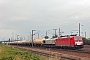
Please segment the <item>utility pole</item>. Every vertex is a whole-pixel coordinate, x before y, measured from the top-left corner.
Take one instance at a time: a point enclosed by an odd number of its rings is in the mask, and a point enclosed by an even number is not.
[[[11,36],[11,40],[12,42],[12,38]]]
[[[56,30],[58,29],[52,29],[55,30],[55,36],[56,34]]]
[[[47,35],[47,30],[46,32],[46,37]]]
[[[38,34],[38,40],[39,38],[39,32]]]
[[[86,31],[85,33],[85,39],[86,37]]]
[[[12,31],[12,41],[14,41],[14,33]]]
[[[29,41],[29,36],[27,36],[27,37]]]
[[[60,27],[59,29],[59,39],[60,37]]]
[[[21,35],[20,40],[23,40]]]
[[[33,34],[34,36],[33,32],[36,30],[32,30],[32,48],[33,46]]]
[[[80,22],[79,24],[79,37],[80,35]]]
[[[32,39],[32,35],[30,31],[30,41]]]
[[[18,44],[18,36],[20,35],[17,35],[17,46]]]

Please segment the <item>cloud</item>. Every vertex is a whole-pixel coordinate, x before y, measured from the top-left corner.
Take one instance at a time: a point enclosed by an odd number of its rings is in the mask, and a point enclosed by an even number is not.
[[[29,32],[33,29],[37,30],[41,30],[42,31],[41,34],[44,35],[46,30],[51,30],[53,34],[52,28],[53,29],[54,28],[60,28],[66,33],[70,33],[70,30],[74,29],[78,29],[78,23],[80,23],[84,25],[86,29],[87,27],[88,29],[88,33],[89,31],[89,26],[88,28],[90,20],[89,18],[90,12],[89,13],[90,9],[90,1],[88,0],[62,0],[64,1],[60,0],[12,0],[14,1],[10,0],[0,0],[1,1],[0,4],[0,28],[2,28],[2,31],[0,32],[5,32],[5,34],[2,36],[8,37],[5,35],[7,35],[6,33],[8,33],[11,38],[11,35],[10,30],[12,33],[12,31],[16,33],[17,34],[23,35],[25,36],[29,35]],[[88,34],[87,34],[88,38],[90,35]],[[84,31],[83,29],[82,31]]]

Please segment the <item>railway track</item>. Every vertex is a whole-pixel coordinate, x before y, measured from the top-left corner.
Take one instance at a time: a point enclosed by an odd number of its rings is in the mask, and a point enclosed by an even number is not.
[[[76,50],[72,52],[76,52],[83,53],[90,54],[90,51],[80,50]]]
[[[78,50],[74,50],[64,49],[52,48],[45,48],[45,47],[42,49],[51,50],[62,51],[75,52],[81,53],[90,54],[90,50],[82,49]],[[41,47],[37,47],[41,49],[43,48]],[[36,46],[35,48],[37,48]]]
[[[77,50],[69,50],[63,49],[59,49],[53,48],[55,49],[51,48],[49,49],[47,50],[49,50],[61,53],[73,55],[82,57],[86,57],[90,58],[90,50],[86,49],[88,50],[85,49]]]
[[[90,51],[88,50],[82,50],[84,49],[77,50],[73,50],[61,49],[57,49],[53,48],[56,50],[61,51],[65,51],[74,52],[83,53],[90,54]]]
[[[55,58],[66,60],[64,59],[73,60],[84,60],[85,59],[90,60],[90,59],[87,58],[90,58],[90,53],[86,52],[83,50],[69,50],[61,49],[57,49],[53,48],[55,49],[49,48],[45,48],[37,47],[33,47],[33,48],[29,46],[30,47],[22,46],[13,46],[20,49],[24,49],[29,51],[33,51],[32,52],[41,56],[42,55],[43,56],[50,57],[51,59],[51,57],[55,59],[53,60],[57,59]],[[33,49],[35,50],[32,50]],[[73,56],[74,56],[74,57],[73,58]],[[79,57],[76,57],[77,56]]]

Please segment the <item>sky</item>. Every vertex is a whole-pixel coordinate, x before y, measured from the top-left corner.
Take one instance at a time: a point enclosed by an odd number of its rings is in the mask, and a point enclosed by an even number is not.
[[[28,39],[28,35],[29,36],[31,35],[31,31],[34,30],[35,30],[34,33],[35,34],[34,38],[37,38],[38,32],[40,37],[46,36],[45,35],[47,30],[48,33],[47,33],[50,38],[51,36],[55,34],[53,33],[56,32],[52,29],[57,29],[57,34],[59,34],[58,30],[60,27],[62,33],[62,35],[72,34],[71,33],[70,31],[74,30],[76,31],[73,31],[73,34],[76,34],[77,31],[76,30],[78,30],[79,23],[80,23],[81,35],[81,36],[85,36],[85,32],[86,32],[86,36],[87,38],[90,37],[90,27],[89,29],[90,23],[90,0],[0,0],[0,40],[7,40],[12,37],[12,39],[16,39],[18,34],[20,38],[21,37],[24,37],[22,38]]]

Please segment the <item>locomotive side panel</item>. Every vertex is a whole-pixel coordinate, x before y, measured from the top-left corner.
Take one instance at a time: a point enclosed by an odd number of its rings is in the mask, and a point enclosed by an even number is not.
[[[74,37],[71,37],[70,40],[70,44],[71,42],[70,46],[73,47],[75,46],[75,42]]]
[[[55,42],[56,46],[70,46],[70,38],[59,38],[61,39],[56,39],[56,44]]]

